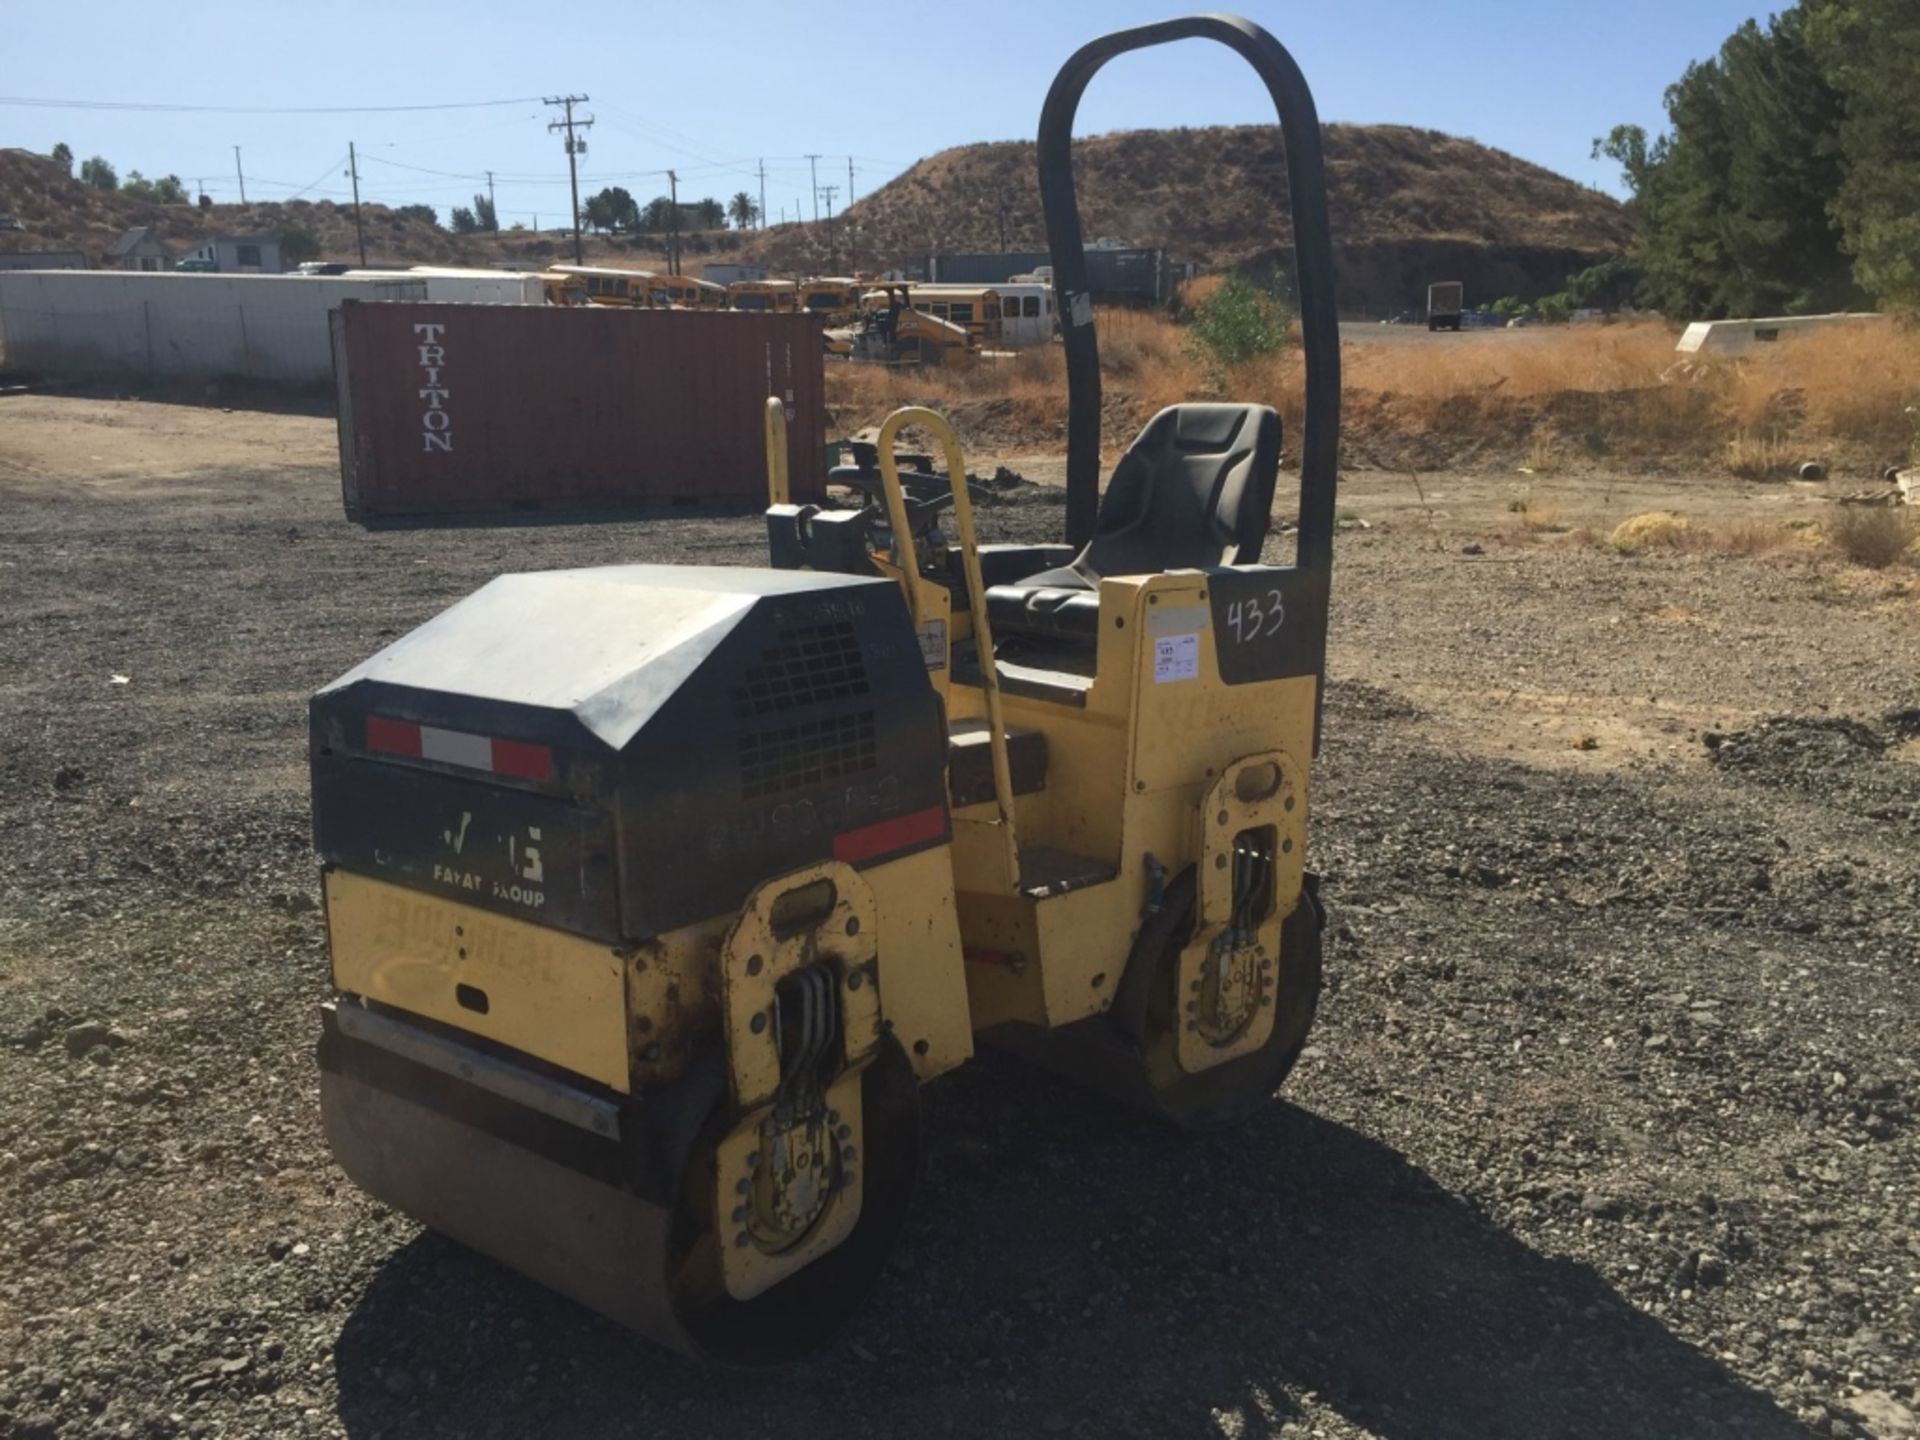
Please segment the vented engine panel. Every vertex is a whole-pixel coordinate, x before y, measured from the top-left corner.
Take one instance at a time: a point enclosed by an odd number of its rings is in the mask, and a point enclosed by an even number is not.
[[[735,908],[765,877],[833,857],[862,866],[946,839],[943,725],[898,588],[877,578],[720,568],[634,566],[501,577],[317,694],[311,712],[316,836],[328,863],[603,940],[642,939]]]

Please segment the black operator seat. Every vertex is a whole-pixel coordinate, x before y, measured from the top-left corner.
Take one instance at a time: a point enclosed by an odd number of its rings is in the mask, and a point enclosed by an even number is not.
[[[1117,465],[1100,505],[1095,535],[1070,564],[986,589],[987,610],[995,635],[1094,642],[1098,631],[1098,585],[1101,577],[1155,574],[1176,569],[1201,569],[1256,562],[1268,530],[1282,440],[1281,420],[1273,408],[1257,405],[1195,403],[1170,406],[1150,420]]]

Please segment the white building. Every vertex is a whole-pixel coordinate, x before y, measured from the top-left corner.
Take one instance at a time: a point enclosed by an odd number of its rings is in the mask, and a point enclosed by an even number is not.
[[[280,274],[283,270],[279,238],[272,236],[221,236],[211,237],[188,252],[179,263],[179,269],[230,274]]]
[[[149,226],[137,226],[124,231],[107,250],[106,259],[110,268],[144,272],[162,272],[172,268],[172,250]]]

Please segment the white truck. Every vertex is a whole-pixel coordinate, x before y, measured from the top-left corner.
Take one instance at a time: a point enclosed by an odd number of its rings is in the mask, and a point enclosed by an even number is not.
[[[1464,305],[1464,288],[1462,282],[1437,282],[1429,286],[1427,309],[1427,324],[1430,332],[1445,329],[1456,331],[1461,330]]]

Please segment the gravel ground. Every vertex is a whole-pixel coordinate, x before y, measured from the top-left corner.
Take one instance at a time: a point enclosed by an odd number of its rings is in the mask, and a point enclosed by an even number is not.
[[[312,1043],[327,979],[306,807],[304,700],[312,689],[501,570],[653,558],[752,564],[762,552],[758,521],[674,517],[642,523],[366,533],[341,521],[323,421],[36,398],[0,412],[0,1437],[866,1434],[1425,1437],[1914,1436],[1920,1360],[1915,1017],[1920,1000],[1920,598],[1914,585],[1807,559],[1623,558],[1578,545],[1510,542],[1506,478],[1448,477],[1441,515],[1390,475],[1353,476],[1345,503],[1376,519],[1342,537],[1329,708],[1313,841],[1334,919],[1320,1027],[1284,1096],[1245,1132],[1209,1140],[1171,1134],[992,1056],[928,1088],[929,1170],[897,1264],[843,1339],[784,1376],[742,1379],[696,1370],[383,1210],[337,1176],[318,1136]],[[983,513],[999,535],[1048,534],[1058,507],[1036,495]],[[1734,508],[1782,501],[1699,482],[1689,503]],[[1615,512],[1675,481],[1622,479]]]

